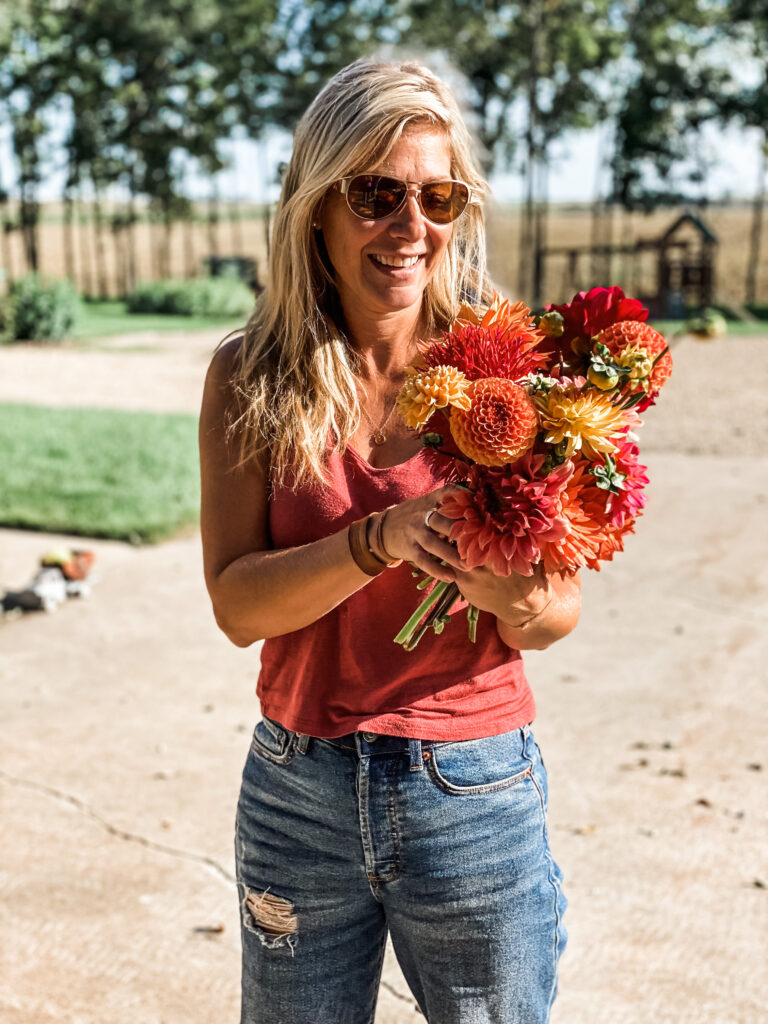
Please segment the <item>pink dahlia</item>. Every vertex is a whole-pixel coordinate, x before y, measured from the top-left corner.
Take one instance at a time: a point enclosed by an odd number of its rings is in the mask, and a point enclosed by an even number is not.
[[[606,508],[610,515],[610,523],[612,527],[621,528],[628,519],[636,519],[642,512],[647,500],[644,489],[650,481],[646,473],[647,467],[638,462],[639,450],[636,444],[625,439],[613,455],[616,472],[625,476],[618,494],[610,492]]]
[[[572,464],[567,461],[546,476],[539,475],[545,456],[528,453],[511,466],[500,467],[470,466],[466,473],[468,489],[452,492],[443,499],[439,511],[454,522],[450,532],[450,539],[456,542],[459,553],[470,569],[487,564],[496,575],[509,576],[513,571],[526,576],[532,575],[534,566],[540,561],[542,544],[558,541],[565,535],[567,528],[561,514],[560,496],[573,470]]]

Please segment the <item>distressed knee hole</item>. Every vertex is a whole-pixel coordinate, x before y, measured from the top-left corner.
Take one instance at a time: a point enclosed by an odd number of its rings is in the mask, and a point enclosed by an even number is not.
[[[241,904],[243,925],[249,931],[257,935],[264,946],[271,949],[288,946],[292,955],[297,941],[298,923],[293,903],[287,899],[275,895],[266,890],[259,893],[244,886],[244,897]]]

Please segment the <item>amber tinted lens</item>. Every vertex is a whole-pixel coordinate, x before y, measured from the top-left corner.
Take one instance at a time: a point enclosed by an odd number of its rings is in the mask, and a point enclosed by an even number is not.
[[[420,201],[422,210],[427,218],[437,224],[447,224],[459,217],[466,207],[469,199],[469,188],[461,182],[451,181],[425,183],[421,189]]]
[[[350,180],[347,192],[347,199],[350,209],[358,216],[365,219],[379,219],[391,215],[400,207],[407,193],[407,183],[392,178],[368,175],[358,175]]]

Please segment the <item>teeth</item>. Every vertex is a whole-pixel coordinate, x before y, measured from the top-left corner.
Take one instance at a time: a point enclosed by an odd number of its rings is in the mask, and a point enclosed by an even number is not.
[[[419,256],[407,257],[401,257],[381,255],[375,255],[373,258],[378,262],[384,265],[401,268],[410,267],[415,266],[419,259]]]

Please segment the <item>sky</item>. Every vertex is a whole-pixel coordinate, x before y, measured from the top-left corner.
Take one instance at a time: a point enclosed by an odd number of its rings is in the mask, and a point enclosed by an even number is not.
[[[714,165],[705,187],[709,199],[734,198],[752,198],[757,184],[759,159],[759,135],[757,131],[732,128],[724,131],[711,128],[704,133],[703,144]],[[264,141],[257,144],[245,140],[228,145],[233,165],[231,169],[222,173],[220,183],[223,195],[261,202],[268,187],[270,199],[276,200],[279,188],[274,181],[275,167],[290,157],[291,141],[289,135],[273,133]],[[586,202],[594,198],[601,137],[600,129],[571,133],[553,148],[552,169],[550,175],[550,197],[555,202]],[[514,202],[522,199],[522,182],[518,174],[499,172],[491,176],[491,184],[495,198],[501,201]],[[209,185],[204,180],[191,179],[190,191],[201,198],[208,196]]]
[[[248,140],[228,141],[221,145],[231,157],[231,168],[220,173],[219,182],[220,194],[226,199],[261,202],[267,197],[272,201],[277,200],[276,167],[289,158],[292,138],[286,133],[273,132],[257,144]],[[711,128],[704,134],[703,145],[715,163],[705,187],[709,199],[734,198],[751,198],[757,185],[759,156],[758,131],[733,128],[724,131]],[[553,148],[550,178],[550,197],[555,202],[585,202],[594,199],[601,133],[599,129],[570,133]],[[490,178],[495,199],[504,202],[514,202],[522,199],[522,182],[517,174],[498,172]],[[0,128],[0,180],[7,189],[14,179],[15,169],[10,144],[8,127]],[[61,195],[64,175],[54,167],[46,168],[41,194],[42,201],[57,200]],[[207,198],[210,194],[210,180],[191,172],[187,180],[187,194],[195,198]]]

